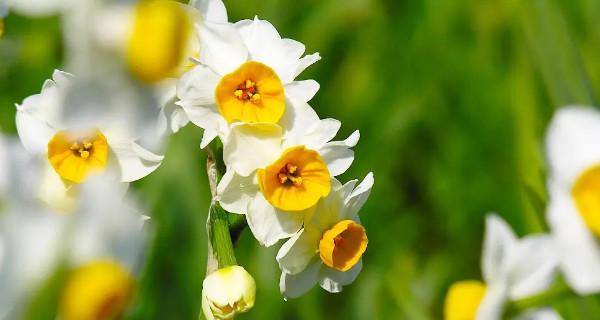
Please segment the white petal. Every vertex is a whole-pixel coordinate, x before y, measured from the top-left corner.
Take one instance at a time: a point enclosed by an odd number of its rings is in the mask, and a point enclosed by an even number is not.
[[[496,286],[488,286],[484,297],[479,307],[477,314],[477,320],[501,320],[501,318],[506,300],[506,288],[504,284],[500,284]]]
[[[356,215],[362,207],[367,200],[369,196],[374,183],[374,177],[371,171],[356,188],[346,197],[344,193],[347,193],[348,187],[352,187],[354,184],[347,183],[344,187],[343,193],[344,204],[344,216],[350,217]]]
[[[260,192],[250,203],[246,216],[248,224],[253,234],[260,244],[267,247],[274,245],[278,240],[288,238],[292,236],[299,231],[302,226],[304,216],[302,213],[294,212],[283,212],[275,208],[265,200]]]
[[[287,147],[301,144],[302,137],[306,134],[306,129],[315,127],[319,122],[320,120],[317,114],[309,104],[299,101],[290,99],[286,99],[286,109],[279,123],[285,131],[285,139],[286,137],[285,146]]]
[[[204,129],[204,132],[200,148],[204,148],[216,137],[220,135],[223,139],[228,136],[229,130],[226,120],[222,117],[217,109],[217,106],[213,104],[209,105],[199,105],[189,104],[189,105],[182,101],[176,103],[181,106],[190,120],[192,122],[197,126]]]
[[[511,299],[515,300],[537,294],[546,290],[554,282],[558,261],[557,252],[551,237],[538,235],[536,236],[528,236],[519,241],[509,267],[509,295]]]
[[[318,91],[320,87],[319,83],[314,80],[305,80],[301,81],[293,81],[285,86],[285,93],[290,99],[299,101],[303,102],[307,102],[311,100],[315,96]]]
[[[304,270],[312,259],[314,258],[318,250],[319,242],[321,235],[317,230],[308,228],[310,229],[303,229],[287,241],[279,250],[276,258],[282,271],[289,274],[296,274]]]
[[[197,26],[197,30],[201,45],[198,61],[208,66],[220,75],[225,75],[235,70],[243,63],[247,60],[248,54],[247,49],[242,40],[240,35],[234,25],[227,23],[214,23],[208,21]]]
[[[202,65],[198,65],[182,75],[177,84],[177,95],[179,99],[183,101],[188,105],[209,105],[215,103],[215,89],[221,77],[209,68]]]
[[[43,154],[47,152],[47,147],[48,143],[52,138],[55,132],[46,122],[28,113],[20,111],[17,111],[16,118],[16,125],[19,136],[24,148],[30,152],[38,154]]]
[[[277,125],[256,123],[258,124],[241,124],[233,126],[224,145],[223,155],[224,161],[228,168],[235,170],[239,174],[245,176],[249,175],[258,169],[266,166],[279,157],[281,153],[280,147],[282,138],[281,128]]]
[[[177,132],[183,127],[189,123],[189,118],[181,106],[175,104],[176,98],[176,87],[173,82],[168,85],[160,88],[160,104],[161,110],[157,125],[157,130],[160,137],[168,136]]]
[[[562,317],[554,310],[550,308],[544,308],[542,309],[538,309],[529,311],[524,314],[519,316],[514,319],[516,320],[562,320]]]
[[[228,22],[227,12],[224,3],[220,0],[193,0],[189,3],[200,11],[201,15],[206,21],[224,23]]]
[[[295,74],[294,78],[298,76],[301,73],[308,67],[321,59],[319,53],[315,53],[313,54],[307,55],[299,60],[299,62],[296,68]]]
[[[294,275],[287,274],[282,272],[280,280],[280,291],[286,299],[289,298],[296,298],[306,293],[318,282],[319,272],[322,267],[322,264],[320,260],[314,259],[304,271]]]
[[[549,225],[555,238],[555,244],[558,251],[561,267],[566,280],[571,287],[578,293],[583,295],[600,292],[600,251],[600,246],[595,236],[591,233],[582,220],[574,203],[570,195],[563,192],[562,189],[558,189],[551,184],[549,188],[550,195],[547,212],[547,217]]]
[[[318,150],[325,162],[327,163],[331,176],[337,176],[345,172],[351,165],[354,159],[354,151],[350,149],[356,145],[360,136],[358,129],[352,133],[345,141],[334,141],[326,144]]]
[[[121,181],[126,182],[130,182],[138,180],[146,176],[151,173],[159,167],[164,157],[153,153],[137,144],[136,142],[132,141],[113,139],[108,138],[109,146],[116,158],[120,169]]]
[[[590,107],[565,107],[556,112],[547,130],[546,142],[546,146],[550,170],[550,175],[559,183],[570,185],[579,175],[584,170],[593,165],[600,163],[600,144],[597,143],[600,139],[600,112]]]
[[[349,270],[345,272],[341,272],[331,268],[325,266],[321,269],[319,277],[320,286],[327,291],[333,293],[337,293],[342,291],[344,286],[348,285],[355,281],[355,280],[362,269],[362,258],[358,263]]]
[[[250,201],[257,196],[258,191],[258,186],[253,181],[253,176],[245,177],[238,175],[232,170],[228,170],[223,176],[219,182],[217,189],[218,196],[218,200],[222,207],[229,212],[240,214],[246,214]]]
[[[498,216],[494,214],[489,214],[486,218],[486,229],[484,239],[482,258],[482,271],[484,280],[488,285],[497,282],[502,282],[506,277],[507,269],[511,253],[515,250],[517,240],[513,232],[506,222]]]

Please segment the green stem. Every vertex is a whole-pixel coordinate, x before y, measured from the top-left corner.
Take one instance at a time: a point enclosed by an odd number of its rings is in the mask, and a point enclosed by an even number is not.
[[[209,222],[211,230],[210,239],[214,255],[215,253],[218,263],[218,268],[222,268],[228,266],[237,264],[229,228],[228,213],[216,203],[211,204]]]
[[[555,284],[546,291],[536,295],[511,302],[506,310],[509,315],[514,315],[519,314],[526,310],[546,306],[556,301],[565,300],[563,299],[571,297],[575,298],[577,296],[561,278]]]
[[[207,222],[207,233],[209,238],[208,249],[207,274],[211,273],[215,271],[219,268],[237,264],[232,240],[230,230],[229,213],[222,208],[216,201],[217,191],[217,185],[225,170],[222,157],[222,146],[220,141],[216,140],[205,148],[207,155],[207,173],[211,194],[211,202]]]

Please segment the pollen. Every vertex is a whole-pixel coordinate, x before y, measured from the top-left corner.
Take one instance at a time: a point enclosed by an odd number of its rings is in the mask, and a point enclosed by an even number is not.
[[[234,96],[241,100],[246,101],[250,101],[260,106],[259,101],[260,103],[260,96],[255,82],[251,80],[247,79],[247,80],[238,85],[238,86],[234,92]]]
[[[70,182],[77,183],[83,182],[90,173],[96,171],[101,171],[106,167],[108,156],[108,146],[106,138],[99,130],[93,130],[89,132],[58,131],[48,143],[48,159],[57,174],[63,179]]]
[[[215,90],[215,99],[221,115],[230,123],[235,121],[254,122],[277,123],[282,116],[285,110],[285,98],[283,84],[273,69],[261,62],[250,61],[243,64],[235,71],[222,77]]]

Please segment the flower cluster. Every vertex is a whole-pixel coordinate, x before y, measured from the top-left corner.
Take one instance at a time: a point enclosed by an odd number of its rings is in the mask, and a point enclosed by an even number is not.
[[[0,8],[1,17],[9,11],[37,15],[59,14],[65,27],[66,71],[57,71],[43,85],[40,93],[31,96],[16,105],[16,124],[22,148],[12,142],[0,148],[0,180],[0,197],[3,201],[0,230],[0,273],[4,294],[0,295],[0,316],[16,317],[26,311],[29,298],[54,274],[67,275],[61,290],[60,319],[112,319],[122,314],[136,289],[134,279],[145,237],[145,219],[127,184],[148,176],[159,167],[165,156],[163,150],[168,136],[191,122],[204,130],[200,147],[219,154],[224,171],[210,176],[214,194],[207,225],[212,232],[218,229],[216,209],[227,215],[243,215],[255,239],[266,248],[286,239],[275,258],[281,269],[280,287],[284,298],[301,296],[318,283],[327,292],[339,292],[358,277],[369,239],[358,215],[375,183],[371,172],[361,181],[353,180],[343,184],[335,178],[350,168],[360,135],[357,130],[343,140],[334,140],[342,124],[336,119],[321,119],[309,103],[320,87],[315,80],[296,80],[305,69],[321,59],[318,53],[306,55],[303,43],[282,37],[271,23],[257,18],[230,23],[221,0],[197,0],[187,5],[168,0],[130,2],[78,1],[15,1]],[[214,237],[208,252],[209,266],[202,295],[203,312],[208,319],[228,319],[253,307],[256,287],[252,277],[232,259],[222,259],[232,245],[227,228],[225,238]],[[26,161],[28,168],[15,168]]]

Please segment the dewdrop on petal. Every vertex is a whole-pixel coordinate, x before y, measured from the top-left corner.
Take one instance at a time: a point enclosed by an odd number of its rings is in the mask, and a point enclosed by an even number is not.
[[[241,266],[234,265],[222,268],[209,275],[204,279],[202,297],[202,309],[206,319],[212,320],[217,319],[221,320],[226,319],[233,319],[237,313],[243,313],[248,311],[253,307],[255,302],[256,286],[255,281],[251,275]]]

